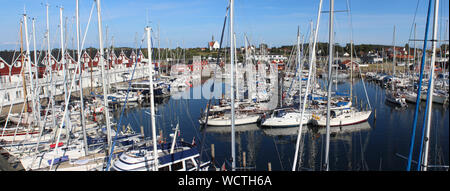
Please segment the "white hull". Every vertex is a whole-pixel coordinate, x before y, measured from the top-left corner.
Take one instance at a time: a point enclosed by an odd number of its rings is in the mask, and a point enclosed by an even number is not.
[[[406,98],[400,97],[396,97],[392,95],[388,94],[386,96],[386,101],[390,102],[394,104],[399,105],[402,107],[406,107],[408,106],[406,102]]]
[[[202,163],[198,164],[195,158],[199,156],[199,152],[195,150],[190,147],[185,146],[181,146],[174,149],[173,153],[169,153],[168,147],[163,150],[160,148],[157,150],[158,154],[158,165],[159,171],[190,171],[197,170],[197,167],[199,167],[201,171],[207,170],[209,162]],[[154,171],[155,166],[154,162],[153,151],[149,150],[149,147],[145,148],[132,150],[122,153],[113,162],[110,170],[117,171]],[[173,164],[181,164],[180,166]],[[162,144],[161,147],[165,147]]]
[[[275,127],[293,127],[298,126],[300,125],[300,121],[301,113],[297,112],[289,112],[284,115],[285,116],[279,117],[271,117],[266,119],[262,124],[262,126]],[[304,125],[308,123],[311,117],[311,114],[304,113],[303,119],[301,123]]]
[[[448,96],[438,95],[434,94],[433,97],[433,103],[435,103],[444,104],[448,102]]]
[[[257,123],[260,117],[259,115],[239,115],[241,116],[236,115],[235,120],[235,125],[243,125],[248,124]],[[231,117],[229,116],[224,116],[220,117],[210,118],[209,117],[207,125],[210,126],[231,126]]]
[[[361,123],[368,120],[369,116],[370,116],[372,111],[362,111],[358,112],[354,111],[352,111],[348,113],[343,113],[333,118],[330,118],[330,126],[343,126],[356,124]],[[326,115],[324,116],[316,116],[316,119],[313,120],[315,120],[317,125],[320,126],[326,126]]]
[[[448,102],[448,97],[434,93],[433,96],[433,103],[444,104],[447,102]],[[406,100],[407,101],[411,103],[416,103],[417,96],[416,93],[408,93],[405,98]],[[422,101],[426,101],[426,96],[427,96],[426,92],[422,92],[420,97]]]

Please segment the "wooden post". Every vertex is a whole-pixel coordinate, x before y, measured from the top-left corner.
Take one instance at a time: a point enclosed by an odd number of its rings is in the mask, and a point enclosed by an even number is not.
[[[243,152],[243,166],[245,169],[246,165],[246,152]]]
[[[142,125],[140,126],[141,134],[144,138],[145,136],[143,126]]]
[[[211,144],[211,157],[213,161],[215,157],[215,153],[214,144]]]

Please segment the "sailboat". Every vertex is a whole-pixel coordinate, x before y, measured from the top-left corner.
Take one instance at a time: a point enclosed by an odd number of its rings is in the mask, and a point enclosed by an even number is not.
[[[155,164],[153,154],[152,147],[150,146],[130,150],[119,155],[119,156],[113,163],[111,171],[153,171],[156,166],[158,171],[194,171],[196,170],[205,171],[210,169],[210,162],[200,162],[199,159],[200,155],[198,150],[193,144],[185,142],[172,140],[174,141],[171,143],[163,143],[159,145],[157,151],[158,155],[158,164]]]
[[[111,169],[109,169],[109,163],[106,170],[121,171],[182,171],[205,170],[209,170],[211,166],[209,161],[207,162],[202,162],[199,160],[200,156],[200,152],[196,148],[194,143],[188,143],[181,141],[175,141],[178,133],[178,124],[176,129],[171,143],[167,143],[157,144],[156,131],[154,99],[153,86],[153,66],[151,61],[152,57],[151,50],[151,39],[150,34],[151,28],[146,26],[148,52],[150,73],[149,71],[150,93],[150,103],[152,134],[152,138],[151,142],[148,142],[135,148],[130,149],[122,153],[112,161]]]
[[[300,109],[305,103],[299,105],[299,109],[289,108],[283,108],[274,110],[270,117],[262,121],[261,124],[262,127],[296,127],[300,125],[305,125],[309,123],[313,111],[309,110],[302,113],[302,110]],[[298,78],[296,78],[298,82],[298,90],[299,94],[298,98],[300,103],[302,98],[306,99],[309,89],[309,84],[303,84],[301,81],[303,81],[303,65],[301,57],[300,48],[300,33],[298,28],[297,41],[297,62]],[[304,85],[306,90],[302,91],[303,87]],[[310,63],[310,67],[312,70],[312,63]],[[311,75],[311,71],[309,71],[309,78]],[[301,96],[303,91],[305,95]],[[309,79],[308,82],[309,83]]]
[[[226,110],[221,112],[217,112],[208,116],[207,125],[210,126],[230,126],[232,123],[232,117],[231,110]],[[242,125],[256,123],[260,120],[260,115],[258,114],[254,114],[243,112],[236,112],[235,115],[235,125]],[[206,118],[204,117],[199,120],[200,124],[204,124],[206,122]]]
[[[302,116],[300,111],[292,109],[293,108],[287,108],[285,109],[278,109],[274,110],[270,117],[262,120],[261,122],[261,126],[264,127],[272,127],[276,128],[281,127],[298,127],[301,122],[304,126],[305,125],[309,123],[312,116],[312,111],[306,111],[303,116],[303,118],[300,122],[301,115]]]
[[[434,18],[432,39],[431,58],[430,76],[429,77],[427,95],[425,113],[423,120],[423,124],[421,132],[422,134],[420,142],[420,146],[419,157],[417,163],[417,171],[426,171],[430,168],[435,167],[443,167],[448,170],[448,165],[429,165],[428,162],[429,155],[430,135],[431,128],[432,110],[433,95],[432,95],[434,88],[434,69],[436,57],[436,41],[438,21],[439,0],[435,0],[434,9]],[[410,147],[408,161],[406,170],[410,172],[415,140],[415,134],[417,123],[420,99],[417,99],[417,103],[415,109],[413,125],[411,137]],[[427,39],[432,0],[429,1],[428,9],[426,25],[424,43],[424,50],[427,48],[426,47]],[[422,80],[424,68],[425,60],[425,52],[423,50],[423,55],[421,65],[420,73],[418,90],[417,94],[421,95]]]
[[[387,90],[386,93],[386,101],[402,107],[406,107],[408,106],[406,102],[406,96],[402,94],[397,90],[395,88],[396,83],[395,82],[395,68],[396,60],[395,41],[395,25],[393,34],[394,32],[393,45],[394,43],[393,50],[393,75],[391,81],[392,82],[391,86],[391,90]]]
[[[386,101],[387,101],[396,105],[398,105],[402,107],[406,107],[408,106],[406,102],[406,95],[399,93],[401,92],[393,91],[387,91],[386,94]]]
[[[372,111],[357,111],[357,109],[353,107],[349,109],[333,110],[331,110],[330,122],[330,126],[343,126],[352,125],[360,123],[367,121]],[[317,115],[313,115],[312,118],[314,119],[312,123],[318,126],[326,126],[326,114],[321,115],[323,116]]]

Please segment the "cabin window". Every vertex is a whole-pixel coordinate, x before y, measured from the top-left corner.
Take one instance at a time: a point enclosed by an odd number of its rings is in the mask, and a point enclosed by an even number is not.
[[[0,62],[0,69],[2,69],[6,66],[5,65],[3,62]]]
[[[8,92],[7,91],[4,95],[4,100],[10,101],[10,97]]]
[[[8,76],[3,76],[0,78],[2,83],[4,83],[8,82]]]
[[[186,161],[186,170],[187,170],[191,169],[195,167],[195,164],[193,160],[191,159],[187,160]]]
[[[172,171],[176,171],[182,169],[183,168],[183,164],[181,160],[180,162],[172,164],[171,167]]]
[[[20,98],[22,94],[21,90],[17,90],[19,91],[16,91],[16,98]]]
[[[166,166],[158,168],[158,171],[169,171],[169,166]]]
[[[19,61],[15,63],[15,67],[21,67],[21,62]]]

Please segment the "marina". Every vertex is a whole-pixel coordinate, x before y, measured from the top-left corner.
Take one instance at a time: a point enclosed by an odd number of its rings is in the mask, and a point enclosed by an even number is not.
[[[282,48],[272,47],[239,31],[242,24],[235,17],[242,5],[235,10],[235,0],[226,1],[224,23],[216,23],[221,32],[220,41],[211,40],[206,48],[161,48],[160,28],[147,19],[136,35],[134,48],[115,47],[113,40],[108,41],[108,25],[102,24],[102,8],[107,1],[91,0],[90,15],[82,14],[83,24],[80,25],[78,0],[73,7],[66,7],[73,16],[71,30],[67,29],[67,18],[63,7],[50,7],[50,11],[58,11],[59,18],[51,18],[51,22],[58,22],[57,32],[49,29],[49,4],[41,5],[46,14],[44,34],[36,34],[35,19],[30,17],[25,7],[19,23],[18,49],[0,52],[0,170],[9,171],[449,171],[449,68],[448,31],[448,24],[439,14],[448,17],[448,9],[439,13],[449,1],[427,0],[426,18],[419,19],[425,31],[424,38],[416,36],[415,14],[407,46],[399,46],[398,28],[393,27],[392,44],[374,45],[354,44],[352,17],[348,2],[337,2],[336,7],[348,6],[346,11],[337,11],[334,0],[314,2],[316,11],[305,28],[297,27],[296,35],[291,35],[291,44]],[[351,35],[345,46],[340,45],[344,34],[340,31],[343,23],[333,23],[350,21]],[[97,37],[95,48],[85,46],[86,34]],[[334,16],[339,12],[346,12],[347,19]],[[51,35],[57,36],[58,42],[50,43]],[[42,42],[40,50],[36,45],[36,39]]]

